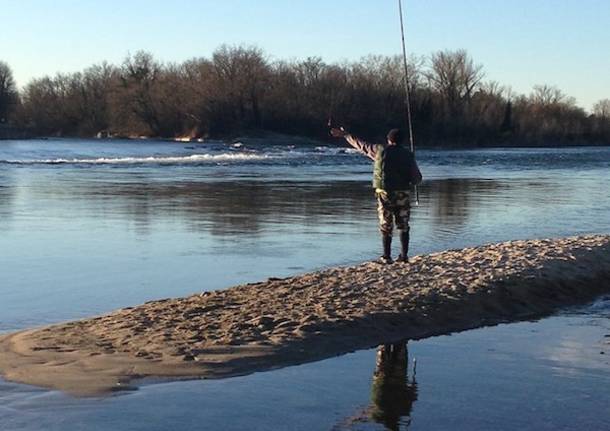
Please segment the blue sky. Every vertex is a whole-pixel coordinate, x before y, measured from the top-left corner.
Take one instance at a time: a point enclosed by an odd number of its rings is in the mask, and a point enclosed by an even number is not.
[[[222,43],[258,45],[273,59],[304,58],[308,56],[320,56],[327,61],[353,60],[368,54],[394,54],[400,52],[397,0],[175,0],[171,1],[115,0],[0,0],[2,23],[0,27],[0,59],[9,63],[20,86],[32,78],[54,73],[76,71],[104,60],[117,64],[130,52],[145,49],[163,61],[182,61],[191,57],[208,56]],[[427,54],[440,49],[467,49],[477,63],[483,64],[487,78],[511,86],[517,93],[528,93],[535,84],[545,83],[557,86],[576,99],[580,105],[588,109],[597,100],[610,97],[610,0],[403,0],[406,16],[408,47],[414,54]]]

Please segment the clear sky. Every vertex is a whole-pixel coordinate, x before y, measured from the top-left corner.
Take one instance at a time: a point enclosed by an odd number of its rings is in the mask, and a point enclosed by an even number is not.
[[[192,57],[209,56],[220,44],[254,44],[261,48],[273,59],[304,58],[308,56],[320,56],[327,61],[352,60],[368,54],[395,54],[400,52],[399,26],[396,0],[60,0],[0,0],[0,59],[10,64],[20,87],[32,78],[60,72],[73,72],[104,60],[119,64],[127,53],[143,49],[151,52],[162,61],[181,61]],[[529,93],[533,85],[545,83],[558,86],[587,109],[597,100],[610,97],[610,0],[402,0],[405,9],[408,49],[414,54],[427,54],[440,49],[467,49],[477,63],[483,64],[487,78],[511,86],[517,93]]]

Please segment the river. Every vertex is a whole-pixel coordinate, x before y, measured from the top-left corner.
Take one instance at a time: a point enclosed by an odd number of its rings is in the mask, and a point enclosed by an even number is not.
[[[46,140],[0,141],[0,306],[0,332],[9,331],[93,315],[154,299],[177,296],[376,258],[380,253],[370,161],[346,147],[265,144],[183,143],[155,141]],[[541,321],[516,323],[408,343],[409,362],[402,356],[388,383],[375,368],[376,350],[362,351],[324,361],[226,380],[145,384],[137,392],[101,399],[73,399],[60,393],[0,381],[0,430],[21,430],[290,429],[610,429],[610,397],[604,389],[610,381],[610,302],[602,298],[593,305],[566,310]],[[420,189],[420,204],[412,210],[412,254],[418,254],[506,240],[610,232],[610,147],[578,148],[451,150],[420,150],[417,155],[425,180]],[[414,381],[412,359],[418,358]]]

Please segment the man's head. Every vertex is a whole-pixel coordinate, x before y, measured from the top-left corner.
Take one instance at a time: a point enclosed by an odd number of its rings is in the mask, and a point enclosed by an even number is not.
[[[389,144],[401,145],[403,140],[403,135],[401,130],[397,128],[390,130],[387,135],[387,139]]]

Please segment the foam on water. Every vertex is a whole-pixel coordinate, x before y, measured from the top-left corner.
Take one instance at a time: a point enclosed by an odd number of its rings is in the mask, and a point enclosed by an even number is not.
[[[64,158],[45,159],[23,160],[0,160],[2,164],[30,165],[37,164],[185,164],[207,162],[239,161],[258,160],[262,160],[272,158],[272,156],[267,154],[237,153],[222,153],[220,154],[196,154],[185,156],[159,156],[137,157],[111,157],[89,158],[74,158],[70,159]]]

